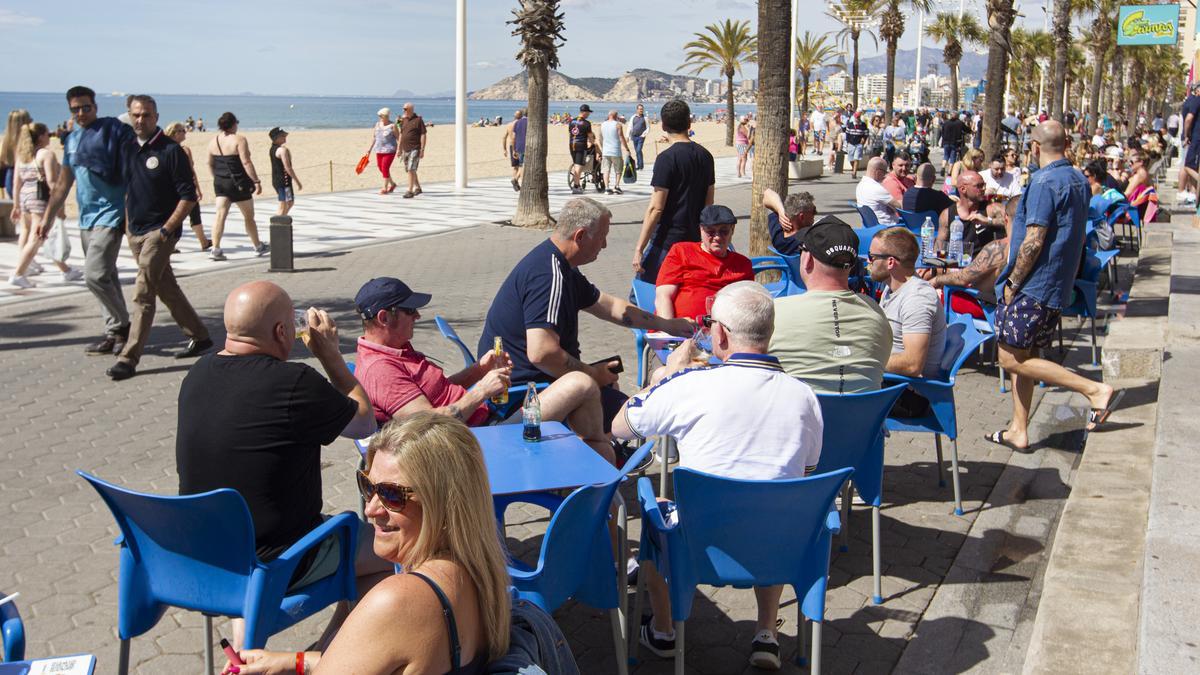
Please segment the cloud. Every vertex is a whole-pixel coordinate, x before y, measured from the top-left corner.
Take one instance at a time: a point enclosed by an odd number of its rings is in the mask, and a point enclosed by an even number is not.
[[[40,17],[23,14],[10,10],[0,8],[0,26],[36,26],[44,23],[44,19]]]

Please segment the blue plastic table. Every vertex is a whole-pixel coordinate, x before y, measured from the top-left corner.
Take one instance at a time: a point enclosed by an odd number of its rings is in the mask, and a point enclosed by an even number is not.
[[[66,675],[92,675],[95,667],[95,656],[88,654],[80,654],[75,656],[53,657],[15,662],[6,662],[0,663],[0,675],[38,675],[52,673]]]
[[[555,490],[611,481],[619,475],[619,470],[607,462],[562,423],[550,421],[541,424],[542,439],[537,442],[527,442],[522,439],[523,426],[518,424],[477,427],[471,429],[482,447],[493,495],[508,495]]]

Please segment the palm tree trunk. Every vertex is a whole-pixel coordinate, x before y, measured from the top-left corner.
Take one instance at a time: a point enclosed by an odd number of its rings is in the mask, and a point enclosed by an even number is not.
[[[528,122],[526,138],[526,149],[523,179],[513,222],[515,226],[543,229],[553,226],[554,222],[549,212],[548,189],[548,179],[546,167],[547,151],[548,85],[548,68],[545,63],[531,64],[527,69],[528,83]]]
[[[895,62],[897,46],[894,42],[889,41],[886,46],[886,77],[884,109],[884,119],[890,121],[893,115],[893,104],[895,81]]]
[[[1124,51],[1120,46],[1114,45],[1112,61],[1113,93],[1114,110],[1124,118],[1127,112],[1125,108],[1124,73]]]
[[[735,113],[734,108],[733,77],[733,72],[731,71],[726,73],[727,80],[726,87],[727,120],[726,125],[726,145],[732,147],[734,143]]]
[[[955,111],[959,109],[959,90],[958,63],[949,64],[950,76],[950,101],[951,105],[949,107],[951,111]]]
[[[787,195],[787,160],[791,65],[789,48],[791,28],[789,0],[758,0],[758,59],[759,87],[757,95],[758,119],[756,138],[757,149],[754,160],[751,203],[750,256],[767,254],[769,239],[766,210],[761,206],[764,190],[769,188],[782,195]]]
[[[802,101],[801,114],[806,114],[809,110],[810,96],[809,98],[810,81],[811,73],[802,73]],[[799,131],[797,128],[797,132],[799,135]]]
[[[1106,50],[1096,49],[1093,54],[1094,58],[1092,80],[1090,85],[1089,106],[1089,113],[1091,117],[1091,128],[1086,131],[1093,131],[1100,119],[1100,99]]]
[[[859,33],[852,33],[853,54],[852,65],[852,105],[855,110],[859,109]]]
[[[981,147],[986,157],[993,157],[1000,148],[1000,121],[1004,115],[1003,108],[1009,55],[1011,51],[1010,36],[1011,27],[1015,17],[1012,0],[988,0],[988,21],[990,29],[989,49],[986,73],[986,84],[982,142]]]
[[[1050,114],[1054,119],[1062,121],[1064,113],[1063,104],[1068,68],[1068,57],[1070,41],[1070,10],[1071,0],[1055,0],[1053,22],[1054,60],[1052,71],[1051,103]]]

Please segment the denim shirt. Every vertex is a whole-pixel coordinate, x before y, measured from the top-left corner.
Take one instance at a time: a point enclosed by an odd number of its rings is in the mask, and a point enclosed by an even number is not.
[[[1060,309],[1068,305],[1084,246],[1090,191],[1084,176],[1064,158],[1048,164],[1032,175],[1028,187],[1021,197],[1013,221],[1008,262],[998,278],[996,288],[997,297],[1003,297],[1004,286],[1015,265],[1020,248],[1025,238],[1028,224],[1046,227],[1046,234],[1040,254],[1020,288],[1020,293],[1049,308]]]

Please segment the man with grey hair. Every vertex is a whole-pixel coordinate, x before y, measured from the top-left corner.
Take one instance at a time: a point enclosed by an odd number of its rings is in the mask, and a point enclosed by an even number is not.
[[[650,388],[630,398],[612,424],[613,436],[624,440],[668,434],[677,440],[680,466],[728,478],[765,481],[803,477],[816,468],[821,451],[823,423],[817,398],[810,386],[786,374],[776,358],[767,353],[774,326],[775,307],[772,296],[757,282],[742,280],[719,291],[705,323],[711,330],[712,353],[724,363],[721,367],[697,366],[697,347],[691,339],[684,342],[670,357]],[[652,563],[644,566],[653,615],[644,620],[639,639],[655,654],[666,657],[675,655],[675,637],[666,585]],[[758,606],[757,629],[752,642],[750,661],[756,667],[779,669],[780,663],[776,623],[782,586],[754,588]],[[679,516],[668,506],[663,510],[675,519]]]
[[[869,160],[863,177],[856,188],[856,202],[858,207],[871,209],[874,213],[879,224],[894,225],[898,224],[899,220],[897,211],[902,205],[900,201],[894,197],[882,183],[887,173],[887,163],[882,157],[874,157]]]
[[[488,311],[478,349],[479,356],[493,349],[495,339],[500,338],[513,363],[512,382],[516,384],[531,382],[552,382],[572,371],[588,374],[600,389],[605,412],[605,429],[627,397],[615,387],[620,371],[617,360],[588,363],[582,361],[578,333],[578,317],[581,309],[597,318],[625,327],[665,332],[680,336],[691,336],[694,331],[694,322],[688,319],[665,319],[640,309],[627,301],[602,292],[586,279],[579,268],[594,261],[606,246],[611,214],[607,208],[590,198],[575,198],[566,203],[560,212],[555,230],[517,263],[501,285]]]
[[[601,134],[601,148],[608,194],[623,194],[620,185],[624,168],[622,146],[625,154],[629,154],[630,150],[626,136],[624,126],[618,117],[618,111],[614,109],[609,111],[607,118],[600,126]]]
[[[800,238],[797,234],[812,224],[816,214],[815,202],[811,193],[804,191],[790,194],[783,199],[773,190],[768,188],[764,190],[762,205],[769,210],[767,223],[773,248],[781,254],[791,256],[800,254]]]

